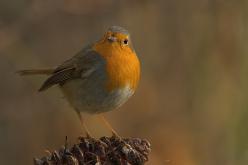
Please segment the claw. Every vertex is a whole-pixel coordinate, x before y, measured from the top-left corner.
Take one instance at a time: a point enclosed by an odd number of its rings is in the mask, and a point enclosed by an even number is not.
[[[44,152],[49,155],[51,155],[53,153],[47,149],[45,149]]]
[[[92,138],[91,134],[87,131],[86,132],[86,136],[89,140],[90,139]]]
[[[112,137],[120,139],[121,138],[113,129],[112,132]]]

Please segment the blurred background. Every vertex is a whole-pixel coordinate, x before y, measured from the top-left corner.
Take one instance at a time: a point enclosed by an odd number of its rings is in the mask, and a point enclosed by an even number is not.
[[[39,157],[45,154],[44,149],[53,150],[59,148],[64,144],[65,136],[69,136],[69,143],[75,143],[78,136],[82,134],[79,121],[75,113],[69,105],[58,88],[54,87],[44,93],[37,93],[38,89],[46,77],[45,76],[23,77],[18,76],[15,71],[21,69],[43,68],[56,66],[76,53],[86,44],[99,38],[110,25],[121,25],[130,31],[135,48],[142,62],[142,77],[140,85],[135,96],[117,111],[113,111],[106,114],[107,118],[120,135],[127,137],[137,137],[149,139],[153,147],[148,165],[243,165],[248,164],[248,48],[248,0],[125,0],[51,0],[0,0],[0,134],[0,164],[32,164],[33,157]],[[97,137],[111,134],[95,116],[89,116],[86,121],[89,128],[93,135]]]

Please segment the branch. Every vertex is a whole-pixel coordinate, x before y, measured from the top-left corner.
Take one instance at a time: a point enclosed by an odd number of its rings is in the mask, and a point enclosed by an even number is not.
[[[113,164],[120,165],[129,165],[127,164],[136,165],[141,165],[145,164],[148,160],[148,156],[151,150],[150,144],[147,140],[136,138],[122,138],[114,136],[110,137],[101,137],[100,139],[96,139],[91,137],[79,137],[79,143],[75,144],[69,149],[67,143],[67,137],[66,142],[64,147],[57,151],[50,153],[49,156],[45,156],[39,159],[37,158],[34,159],[34,165],[87,165],[109,165]]]

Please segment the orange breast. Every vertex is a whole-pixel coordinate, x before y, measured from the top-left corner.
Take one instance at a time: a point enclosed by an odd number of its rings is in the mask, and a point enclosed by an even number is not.
[[[108,79],[106,86],[109,91],[126,87],[128,84],[132,90],[135,90],[138,84],[140,77],[140,63],[134,51],[133,51],[127,46],[121,47],[118,43],[114,44],[110,44],[105,42],[99,42],[93,46],[93,49],[101,55],[106,61],[106,69],[109,81]]]

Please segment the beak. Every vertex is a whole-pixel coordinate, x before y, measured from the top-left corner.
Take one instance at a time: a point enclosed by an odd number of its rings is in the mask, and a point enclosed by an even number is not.
[[[117,38],[112,36],[110,36],[109,38],[108,36],[108,41],[111,42],[116,42],[117,40]]]

